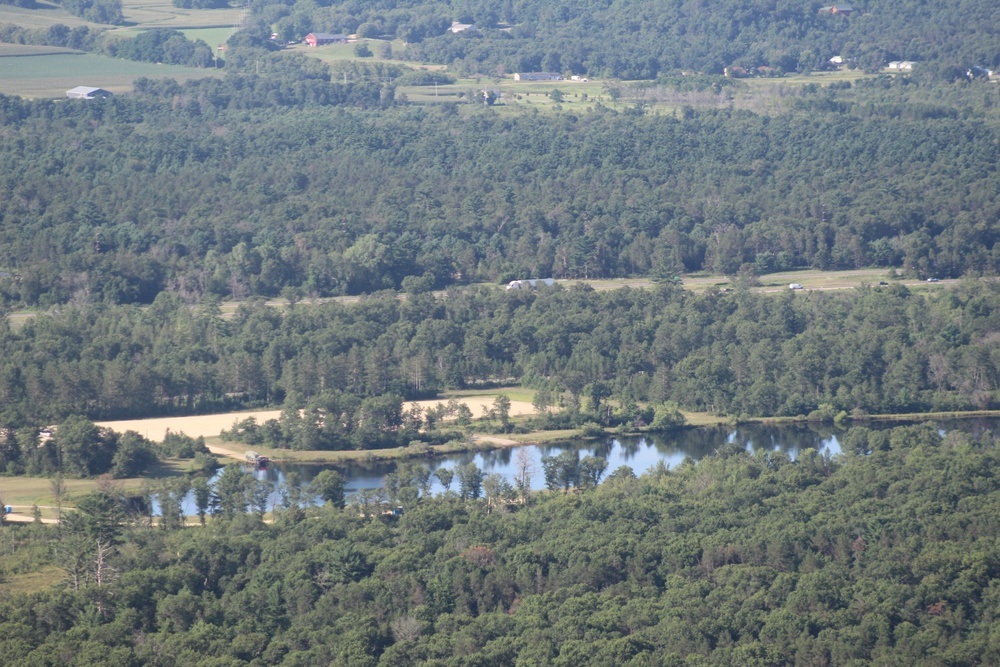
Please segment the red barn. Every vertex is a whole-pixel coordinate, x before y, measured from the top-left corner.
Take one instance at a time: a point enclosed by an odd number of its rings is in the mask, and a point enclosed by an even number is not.
[[[327,44],[338,43],[346,43],[348,39],[347,35],[322,33],[311,33],[304,38],[304,40],[307,45],[314,47],[322,46]]]

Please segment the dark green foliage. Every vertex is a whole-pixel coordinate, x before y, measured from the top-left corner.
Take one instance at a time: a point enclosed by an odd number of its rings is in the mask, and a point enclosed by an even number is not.
[[[190,41],[180,31],[165,29],[146,30],[133,38],[111,43],[106,47],[109,55],[138,61],[167,63],[192,67],[210,67],[213,63],[213,52],[211,47],[201,40]]]
[[[342,510],[345,505],[345,480],[336,470],[324,470],[317,475],[310,484],[312,492],[326,502]]]
[[[255,14],[272,22],[276,16],[284,38],[299,40],[316,28],[368,37],[394,36],[407,42],[407,58],[445,64],[466,75],[493,75],[517,72],[545,71],[631,79],[651,79],[664,73],[697,72],[721,75],[725,67],[736,66],[751,70],[761,66],[772,68],[765,75],[822,69],[835,54],[861,69],[876,69],[891,60],[916,60],[929,70],[955,70],[963,75],[970,65],[998,66],[996,19],[986,2],[966,0],[929,7],[915,0],[907,0],[891,5],[855,3],[852,15],[820,13],[821,3],[724,0],[696,5],[647,1],[588,2],[577,0],[527,0],[513,3],[423,2],[392,0],[377,3],[325,2],[309,8],[271,0],[253,4]],[[448,29],[454,20],[475,24],[480,30],[452,34]]]
[[[558,396],[565,405],[556,412],[539,412],[531,424],[547,428],[575,428],[592,421],[595,434],[614,426],[668,429],[682,423],[677,408],[741,415],[799,415],[829,421],[857,410],[872,413],[991,408],[1000,385],[996,345],[1000,292],[995,282],[972,280],[926,296],[897,285],[831,293],[773,294],[744,292],[693,294],[672,286],[648,290],[595,291],[583,288],[518,293],[484,289],[454,292],[440,299],[427,294],[371,298],[352,304],[329,303],[275,310],[258,303],[242,305],[233,318],[222,318],[212,302],[193,308],[162,294],[149,309],[126,306],[72,307],[28,321],[16,331],[0,326],[0,383],[4,424],[47,424],[77,413],[97,418],[150,416],[163,413],[220,411],[229,408],[286,402],[280,420],[238,423],[226,436],[247,444],[296,449],[344,449],[406,446],[412,441],[441,442],[458,437],[453,429],[474,416],[447,404],[423,414],[402,411],[403,399],[428,397],[435,391],[503,378],[541,387],[546,406]],[[38,446],[30,432],[7,431],[0,447],[0,461],[11,470],[46,470],[57,452]],[[160,451],[188,457],[202,450],[199,443],[173,435]],[[501,396],[488,416],[497,431],[514,429]],[[660,407],[639,409],[639,401]]]
[[[125,523],[121,506],[107,493],[88,496],[58,534],[53,527],[7,526],[3,532],[4,563],[22,569],[46,560],[44,545],[53,545],[70,577],[70,588],[0,599],[1,664],[33,664],[58,654],[56,662],[86,664],[89,655],[120,656],[124,664],[214,662],[229,664],[440,664],[707,665],[924,662],[931,651],[956,664],[988,664],[995,652],[995,589],[1000,583],[1000,558],[995,539],[999,495],[994,471],[1000,463],[995,441],[940,437],[933,427],[899,428],[887,433],[888,446],[867,456],[848,454],[831,461],[806,450],[796,462],[779,453],[750,454],[741,449],[637,478],[619,469],[594,490],[539,495],[533,505],[489,512],[490,500],[418,499],[400,517],[313,508],[305,521],[264,524],[255,516],[238,515],[198,528],[168,532]]]
[[[68,301],[149,302],[162,290],[223,297],[276,296],[291,288],[304,295],[358,294],[405,287],[418,293],[460,281],[536,276],[591,278],[649,275],[671,278],[682,272],[706,269],[736,275],[744,265],[762,273],[793,267],[844,268],[902,265],[911,276],[955,277],[967,272],[992,275],[1000,269],[996,229],[997,136],[989,92],[975,83],[951,88],[893,82],[828,92],[844,110],[793,110],[770,117],[738,111],[693,112],[684,118],[625,116],[600,108],[579,116],[510,116],[470,109],[457,123],[446,110],[393,109],[392,66],[330,73],[317,59],[231,50],[225,80],[135,82],[137,95],[74,105],[0,97],[0,118],[8,135],[0,147],[0,262],[10,274],[0,277],[0,295],[9,302],[44,306]],[[953,119],[914,110],[931,97],[942,110],[970,109]],[[805,93],[795,101],[821,102],[827,95]]]
[[[71,13],[94,23],[120,25],[124,23],[121,0],[61,0],[62,7]]]

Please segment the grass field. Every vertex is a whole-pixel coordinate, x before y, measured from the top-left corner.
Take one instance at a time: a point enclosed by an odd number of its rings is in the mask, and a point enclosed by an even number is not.
[[[65,96],[65,91],[79,85],[87,85],[103,88],[114,93],[128,92],[132,90],[134,80],[139,77],[160,78],[172,78],[182,81],[210,76],[222,76],[221,71],[137,62],[63,50],[54,53],[49,47],[40,47],[51,52],[28,56],[28,52],[0,54],[0,92],[32,98],[52,98]],[[21,50],[32,48],[21,46]]]
[[[46,28],[52,25],[61,24],[71,27],[81,26],[102,27],[97,24],[92,23],[71,14],[55,3],[44,0],[36,0],[36,8],[30,9],[16,7],[12,5],[0,4],[0,23],[13,24],[29,28]]]
[[[44,590],[67,579],[67,574],[63,569],[55,565],[49,565],[37,571],[12,575],[0,583],[0,593],[7,595],[28,594]]]
[[[231,27],[211,28],[200,28],[182,29],[181,31],[189,40],[202,40],[214,49],[223,44],[232,36],[235,30]]]
[[[55,502],[51,492],[51,479],[39,477],[0,477],[0,498],[5,504],[14,506],[17,513],[30,514],[32,505],[39,505],[45,518],[52,518],[56,517]],[[151,480],[164,479],[181,476],[188,471],[191,460],[172,459],[161,462],[152,468],[146,477],[115,480],[115,484],[127,489],[134,489]],[[73,506],[74,499],[97,489],[98,479],[80,479],[64,478],[67,492],[63,502],[64,508]]]
[[[875,285],[882,281],[889,281],[888,269],[863,269],[846,271],[805,270],[768,274],[759,279],[760,284],[750,290],[771,293],[786,291],[790,283],[800,283],[806,290],[836,290],[856,288],[866,284]],[[557,283],[566,287],[576,284],[586,284],[598,290],[625,288],[649,288],[658,284],[650,278],[624,278],[620,279],[558,279]],[[725,276],[703,272],[683,275],[682,286],[689,291],[701,293],[713,287],[724,289],[735,287],[733,281]],[[905,279],[898,282],[912,288],[929,291],[956,285],[961,281],[957,279],[943,279],[933,284],[915,279]],[[14,329],[18,328],[37,315],[37,311],[24,310],[7,313],[6,317]],[[240,306],[240,302],[231,301],[220,304],[223,317],[232,317]],[[315,299],[315,303],[334,301],[341,303],[357,303],[360,296]],[[265,303],[272,307],[285,307],[288,301],[273,299]],[[476,285],[501,289],[500,285],[480,283]],[[298,303],[307,307],[312,301],[306,300]],[[513,401],[518,399],[513,395],[509,394]],[[470,391],[462,395],[473,395]]]
[[[237,8],[217,9],[184,9],[173,6],[171,0],[123,0],[123,13],[127,23],[140,28],[175,28],[175,29],[232,27],[239,19],[241,10]]]

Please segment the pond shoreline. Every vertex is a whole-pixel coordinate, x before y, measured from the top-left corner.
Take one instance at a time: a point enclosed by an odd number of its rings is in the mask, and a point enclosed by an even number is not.
[[[526,434],[503,434],[507,437],[490,434],[472,434],[470,442],[460,444],[456,442],[440,445],[360,450],[296,450],[259,448],[255,450],[269,457],[272,461],[282,463],[344,465],[425,458],[441,455],[495,450],[511,447],[539,445],[574,440],[594,440],[598,438],[584,436],[581,429],[553,431],[536,431]],[[1000,410],[978,410],[922,413],[880,414],[842,420],[811,420],[806,417],[767,417],[736,419],[722,416],[706,418],[702,415],[698,422],[676,427],[672,431],[757,424],[762,425],[802,424],[835,425],[845,429],[874,422],[882,423],[891,422],[924,422],[945,419],[1000,418]],[[214,443],[207,444],[214,455],[243,461],[244,455],[236,451],[242,444],[227,442],[223,445]],[[613,429],[605,429],[604,435],[641,436],[664,432],[641,430],[619,432]]]

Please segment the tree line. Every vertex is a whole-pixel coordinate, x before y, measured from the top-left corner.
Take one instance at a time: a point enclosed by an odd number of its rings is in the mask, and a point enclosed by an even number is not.
[[[71,306],[33,318],[15,328],[5,321],[0,328],[0,393],[3,422],[13,426],[47,424],[77,413],[96,419],[221,411],[240,407],[284,404],[291,414],[275,433],[299,433],[305,443],[320,434],[299,431],[298,409],[333,416],[321,438],[341,448],[413,432],[400,406],[403,399],[432,398],[441,390],[512,381],[535,389],[539,424],[555,428],[592,421],[602,425],[676,423],[675,407],[741,416],[811,415],[821,419],[872,413],[995,408],[1000,380],[995,332],[999,328],[1000,288],[993,280],[966,280],[953,288],[924,295],[898,283],[830,293],[756,293],[745,288],[694,294],[672,284],[646,290],[595,291],[585,286],[513,291],[486,288],[455,290],[442,297],[425,294],[372,296],[355,303],[296,304],[281,310],[254,301],[240,306],[233,317],[224,317],[214,301],[194,306],[162,293],[151,306]],[[365,433],[366,413],[377,431]]]

